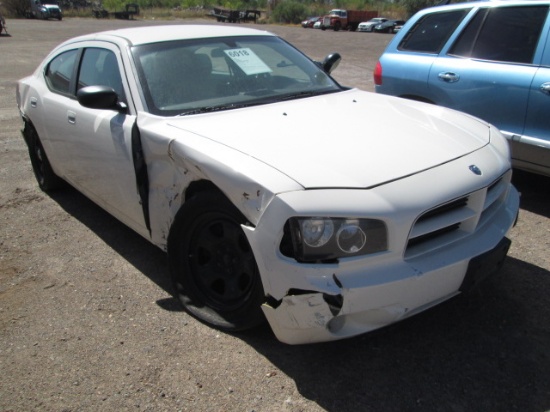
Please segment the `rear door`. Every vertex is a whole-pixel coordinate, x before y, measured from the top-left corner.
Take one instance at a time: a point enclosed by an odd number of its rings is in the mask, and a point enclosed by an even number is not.
[[[491,7],[479,9],[462,32],[457,41],[434,62],[429,77],[430,94],[437,95],[436,103],[472,114],[496,125],[500,130],[518,136],[523,135],[531,86],[540,64],[542,46],[540,40],[542,31],[548,12],[548,4],[528,6]]]
[[[457,27],[471,9],[463,8],[426,14],[418,19],[399,42],[399,43],[392,51],[389,47],[380,59],[383,80],[380,84],[376,79],[376,92],[404,97],[412,97],[435,101],[435,96],[431,96],[428,87],[428,80],[431,66],[437,59],[439,54]]]
[[[55,90],[51,85],[60,77],[64,80],[66,76],[55,75],[58,71],[48,70],[45,75],[51,91],[45,98],[45,106],[50,108],[47,123],[47,134],[57,156],[57,160],[62,166],[62,176],[91,199],[126,224],[141,234],[146,235],[145,221],[136,182],[132,146],[132,134],[136,121],[136,116],[129,101],[131,97],[120,52],[114,44],[103,42],[87,42],[79,44],[78,53],[74,49],[67,53],[67,62],[76,53],[77,59],[70,79],[61,83]],[[130,109],[125,112],[118,110],[100,110],[83,107],[76,98],[76,92],[81,88],[94,85],[109,86],[117,92],[120,101],[125,102]],[[59,92],[60,87],[64,93]]]
[[[527,163],[522,165],[523,167],[550,175],[550,60],[550,21],[547,21],[547,27],[542,31],[547,34],[545,51],[543,55],[541,67],[538,68],[531,86],[526,119],[525,128],[520,140],[523,144],[514,144],[514,156]]]

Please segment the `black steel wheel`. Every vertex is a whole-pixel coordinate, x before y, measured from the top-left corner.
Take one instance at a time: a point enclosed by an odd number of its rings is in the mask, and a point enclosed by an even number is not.
[[[253,252],[241,227],[245,220],[241,213],[222,195],[211,193],[201,193],[187,201],[181,209],[172,227],[168,243],[168,256],[176,295],[187,312],[202,321],[223,330],[236,331],[252,328],[264,321],[261,305],[265,300],[263,288]]]
[[[59,188],[63,181],[56,175],[51,166],[38,135],[32,126],[26,126],[25,132],[27,145],[28,145],[30,159],[35,177],[41,190],[47,192]]]

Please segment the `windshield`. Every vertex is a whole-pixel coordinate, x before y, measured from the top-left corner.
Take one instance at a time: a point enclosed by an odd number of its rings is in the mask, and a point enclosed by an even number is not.
[[[341,87],[313,62],[293,47],[279,38],[267,36],[243,36],[206,39],[164,42],[134,47],[132,51],[135,60],[148,109],[152,113],[163,116],[194,114],[208,111],[229,109],[340,91]]]

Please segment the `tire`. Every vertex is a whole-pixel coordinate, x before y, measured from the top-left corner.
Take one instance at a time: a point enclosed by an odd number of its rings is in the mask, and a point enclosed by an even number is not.
[[[198,194],[187,201],[180,210],[172,226],[168,242],[168,256],[175,294],[187,312],[201,321],[224,331],[231,332],[249,329],[265,322],[261,306],[265,301],[263,288],[252,250],[241,227],[247,220],[222,194],[208,192]]]
[[[29,155],[35,177],[39,186],[42,191],[47,192],[57,189],[62,186],[62,180],[55,174],[47,157],[38,135],[33,127],[27,126],[25,132],[27,134],[26,139],[29,151]]]
[[[336,22],[333,29],[335,31],[339,31],[341,28],[341,24],[338,22]]]

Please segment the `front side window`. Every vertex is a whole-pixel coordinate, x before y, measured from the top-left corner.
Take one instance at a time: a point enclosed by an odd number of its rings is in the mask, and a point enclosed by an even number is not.
[[[443,12],[428,14],[416,22],[399,44],[398,49],[404,51],[411,51],[438,54],[447,41],[462,20],[471,9],[461,9],[447,12]]]
[[[107,86],[113,88],[118,95],[120,100],[124,100],[124,90],[116,56],[111,50],[98,48],[87,48],[84,52],[79,72],[77,90],[87,86]]]
[[[548,6],[521,6],[519,7],[509,7],[487,8],[479,10],[476,15],[468,25],[448,54],[463,57],[505,62],[522,63],[532,63],[541,32],[548,13]]]
[[[195,114],[207,111],[232,109],[245,106],[262,104],[311,96],[317,94],[334,92],[342,90],[322,69],[293,47],[279,38],[264,36],[243,36],[237,37],[203,39],[166,42],[134,47],[132,51],[149,111],[155,114],[166,116]]]
[[[64,94],[69,94],[71,83],[78,54],[78,49],[74,49],[63,53],[55,57],[48,65],[45,72],[46,83],[52,91]]]

